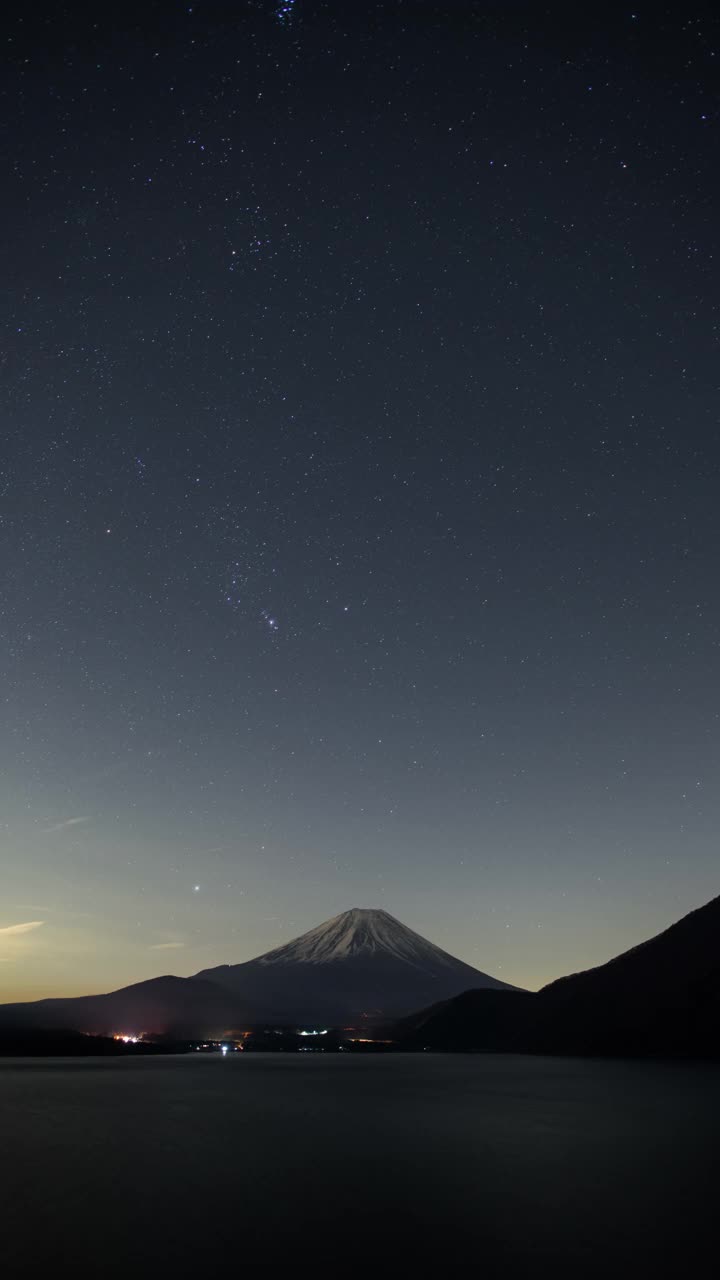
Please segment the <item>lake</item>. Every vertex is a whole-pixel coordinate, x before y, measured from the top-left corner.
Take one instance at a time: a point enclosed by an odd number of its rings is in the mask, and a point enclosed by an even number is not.
[[[167,1275],[261,1267],[266,1272],[358,1274],[379,1267],[406,1274],[527,1276],[545,1274],[637,1276],[668,1271],[697,1276],[704,1247],[715,1248],[720,1140],[720,1067],[508,1056],[236,1055],[121,1059],[0,1059],[3,1275],[35,1275],[64,1261],[76,1275]]]

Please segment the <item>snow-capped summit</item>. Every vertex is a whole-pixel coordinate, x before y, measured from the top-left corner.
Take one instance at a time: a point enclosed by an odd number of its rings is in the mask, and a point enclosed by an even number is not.
[[[394,1017],[474,987],[507,988],[507,984],[485,974],[439,948],[382,909],[353,908],[325,922],[285,944],[250,961],[234,965],[223,965],[203,971],[195,977],[213,982],[241,1000],[245,1008],[262,1011],[262,1017],[280,1022],[350,1021],[364,1015]]]
[[[380,908],[353,908],[326,921],[290,942],[259,957],[257,963],[264,965],[304,964],[321,965],[364,955],[384,954],[424,970],[444,969],[461,963]]]

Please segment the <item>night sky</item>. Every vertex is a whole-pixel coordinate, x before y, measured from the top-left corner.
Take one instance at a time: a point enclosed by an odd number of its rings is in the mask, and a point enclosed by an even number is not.
[[[598,5],[240,0],[225,2],[10,6],[3,29],[2,370],[0,673],[0,999],[78,993],[251,957],[351,906],[381,906],[470,963],[532,988],[633,945],[718,892],[720,553],[718,97],[720,22],[706,5]]]

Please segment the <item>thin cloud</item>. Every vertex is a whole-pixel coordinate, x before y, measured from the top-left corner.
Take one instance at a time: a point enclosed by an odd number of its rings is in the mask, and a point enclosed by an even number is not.
[[[65,830],[75,826],[87,824],[91,820],[89,816],[74,816],[56,823],[44,829],[44,833],[49,834]]]
[[[32,931],[42,926],[46,922],[42,921],[31,921],[3,927],[0,927],[0,938],[5,938],[23,935]]]
[[[157,950],[166,950],[183,948],[185,944],[182,942],[163,942],[151,945],[150,949]]]

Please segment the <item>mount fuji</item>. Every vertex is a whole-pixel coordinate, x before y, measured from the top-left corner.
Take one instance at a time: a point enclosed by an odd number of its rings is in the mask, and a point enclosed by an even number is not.
[[[0,1006],[0,1028],[58,1028],[105,1033],[127,1030],[182,1035],[220,1035],[225,1030],[261,1023],[342,1025],[395,1018],[473,988],[512,989],[506,984],[485,974],[440,949],[383,910],[355,909],[342,913],[284,945],[245,963],[213,967],[190,977],[163,976],[104,994]]]
[[[239,999],[244,1006],[262,1009],[266,1018],[284,1022],[375,1020],[418,1008],[430,992],[436,1001],[470,988],[513,989],[447,953],[381,909],[354,908],[332,918],[290,942],[242,965],[225,965],[201,971],[195,978],[211,982]]]

